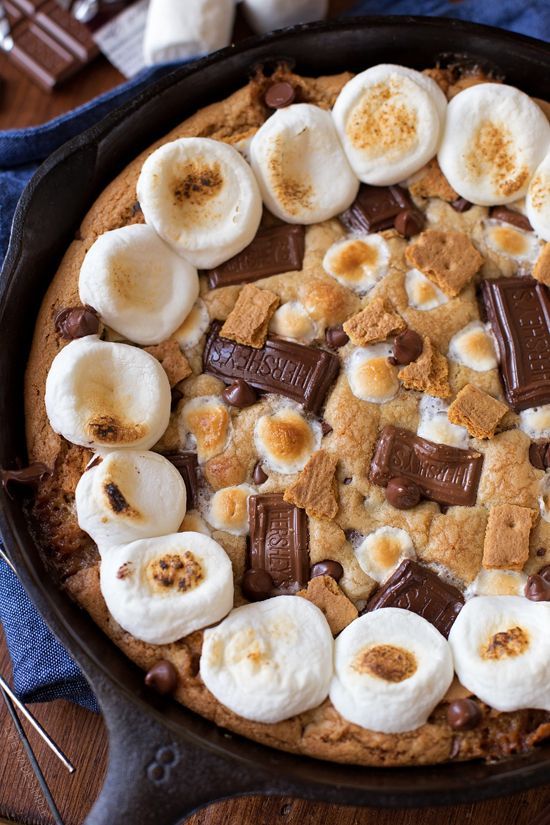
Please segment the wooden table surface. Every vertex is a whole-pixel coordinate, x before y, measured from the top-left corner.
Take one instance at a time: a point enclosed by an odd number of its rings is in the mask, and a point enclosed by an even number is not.
[[[188,820],[188,825],[333,825],[433,825],[531,825],[535,816],[550,802],[550,786],[497,801],[449,808],[389,811],[343,807],[305,802],[288,798],[247,798],[215,804],[197,813]],[[33,711],[78,768],[70,777],[31,730],[29,737],[67,825],[81,825],[102,784],[107,758],[107,738],[102,718],[62,700],[53,703],[33,706]],[[0,98],[0,129],[28,126],[40,123],[83,103],[120,82],[123,77],[104,60],[100,59],[54,95],[42,93],[0,57],[0,73],[3,83]],[[3,819],[31,825],[49,825],[52,820],[3,704],[0,700],[0,825]],[[10,664],[4,640],[0,632],[0,674],[10,676]],[[331,14],[353,6],[352,0],[332,0]],[[238,29],[239,36],[246,32],[241,23]]]

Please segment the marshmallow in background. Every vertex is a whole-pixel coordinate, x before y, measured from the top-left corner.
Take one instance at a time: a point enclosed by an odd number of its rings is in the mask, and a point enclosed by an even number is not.
[[[251,27],[258,33],[263,33],[287,26],[319,20],[326,16],[328,9],[328,0],[243,0],[242,6],[246,17]]]
[[[144,42],[144,54],[147,65],[186,59],[209,53],[230,45],[235,13],[235,0],[151,0],[148,13]]]

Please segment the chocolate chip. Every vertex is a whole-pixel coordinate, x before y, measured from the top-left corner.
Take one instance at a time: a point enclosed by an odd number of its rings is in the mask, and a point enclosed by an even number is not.
[[[545,470],[550,468],[550,442],[532,443],[529,449],[529,458],[530,462],[536,469]]]
[[[296,97],[296,91],[292,84],[286,81],[275,83],[269,87],[264,97],[264,101],[267,106],[272,109],[278,109],[286,107],[292,104]]]
[[[546,565],[546,566],[542,568],[538,571],[538,575],[542,577],[544,581],[546,581],[549,585],[550,583],[550,565]]]
[[[476,702],[468,698],[456,700],[450,703],[447,710],[447,719],[449,724],[453,729],[462,730],[470,730],[478,726],[482,718],[481,710]]]
[[[23,469],[12,470],[0,469],[1,484],[5,491],[9,493],[8,487],[10,483],[27,486],[35,486],[47,475],[51,472],[45,464],[41,463],[34,463]]]
[[[344,485],[348,485],[352,483],[352,477],[346,477],[345,479],[344,477],[343,483]]]
[[[547,580],[540,574],[530,575],[525,588],[525,595],[528,599],[536,602],[545,601],[550,601],[550,575]]]
[[[333,432],[333,427],[327,422],[323,420],[321,423],[321,428],[323,436],[325,436]]]
[[[543,547],[536,549],[536,555],[539,557],[544,557],[546,554],[546,549]]]
[[[332,349],[337,349],[346,345],[350,341],[349,336],[345,333],[341,324],[326,329],[325,338],[327,345]]]
[[[399,212],[394,221],[394,228],[403,236],[408,239],[421,232],[424,226],[424,219],[421,213],[416,210],[406,209],[400,212]]]
[[[256,485],[261,485],[267,481],[268,477],[259,461],[255,466],[253,472],[253,480]]]
[[[401,510],[406,510],[411,509],[420,503],[421,496],[421,491],[414,481],[404,477],[395,477],[390,480],[386,488],[386,499],[394,508]]]
[[[450,203],[451,207],[458,213],[463,213],[470,210],[472,208],[473,204],[464,198],[460,197],[454,201]]]
[[[91,307],[88,306],[84,307],[78,307],[66,308],[62,310],[56,315],[55,322],[55,327],[58,334],[65,338],[73,340],[90,335],[96,334],[99,330],[99,318],[96,310]]]
[[[255,602],[267,599],[271,594],[274,584],[270,575],[265,569],[248,569],[244,574],[241,587],[244,596],[250,601]]]
[[[256,403],[258,399],[257,393],[247,382],[242,379],[238,379],[223,391],[222,396],[229,405],[242,409],[250,406]]]
[[[405,366],[416,360],[422,354],[423,348],[423,342],[421,336],[413,330],[407,329],[395,337],[393,344],[393,359],[397,365]]]
[[[333,560],[324,560],[313,565],[310,572],[311,578],[327,575],[334,579],[338,583],[344,574],[343,566],[340,563]]]
[[[159,660],[147,673],[145,677],[145,683],[148,687],[153,688],[158,694],[165,695],[173,694],[176,690],[178,679],[177,672],[174,666],[170,661],[164,660]]]

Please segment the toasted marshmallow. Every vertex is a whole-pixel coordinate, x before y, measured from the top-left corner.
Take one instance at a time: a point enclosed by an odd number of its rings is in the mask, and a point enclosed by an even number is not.
[[[355,554],[362,569],[372,578],[378,582],[384,581],[399,565],[405,558],[415,558],[416,554],[411,537],[404,529],[388,526],[384,526],[367,535],[360,545],[355,550]]]
[[[405,286],[410,306],[421,311],[429,311],[445,304],[449,301],[449,297],[447,296],[421,272],[416,269],[411,269],[406,273],[405,280]]]
[[[512,595],[523,596],[527,579],[527,575],[521,571],[505,570],[490,570],[482,568],[472,583],[466,588],[465,595],[466,599],[478,596],[510,596]]]
[[[242,536],[248,534],[248,512],[247,505],[249,496],[257,494],[254,488],[246,484],[242,484],[238,486],[229,487],[219,490],[213,495],[208,509],[207,520],[215,529],[224,531],[234,535]]]
[[[236,609],[218,626],[205,631],[200,664],[200,674],[207,688],[221,703],[240,716],[253,721],[273,724],[319,706],[327,696],[333,669],[333,637],[324,615],[315,605],[303,598],[292,596],[280,596],[261,602],[245,605]]]
[[[307,225],[321,222],[337,215],[349,207],[357,195],[359,184],[349,165],[335,130],[330,113],[310,104],[296,104],[278,110],[266,121],[253,138],[251,145],[252,166],[258,180],[265,205],[275,215],[286,222]]]
[[[541,406],[530,408],[519,413],[519,429],[526,433],[530,438],[535,439],[550,438],[550,404],[546,404]]]
[[[361,348],[356,348],[347,361],[346,372],[351,391],[359,399],[373,403],[381,404],[394,398],[399,389],[398,370],[387,361],[392,354],[392,349],[390,345],[380,343]]]
[[[233,607],[234,587],[231,561],[220,545],[202,533],[186,532],[160,537],[140,540],[111,549],[102,560],[100,571],[100,587],[109,612],[121,627],[138,639],[151,644],[168,644],[221,620]]]
[[[390,607],[368,612],[348,625],[335,640],[335,675],[330,686],[330,698],[337,711],[347,720],[369,730],[385,733],[402,733],[422,726],[447,691],[453,679],[453,668],[450,648],[444,637],[427,621],[411,611]]]
[[[83,304],[93,306],[107,325],[130,341],[143,345],[158,344],[170,337],[190,312],[199,293],[199,283],[197,269],[177,255],[156,233],[151,227],[144,225],[130,225],[104,233],[95,242],[86,255],[80,271],[79,294]]]
[[[184,428],[191,437],[192,443],[196,446],[198,459],[201,464],[217,455],[223,451],[228,443],[231,431],[231,418],[228,408],[218,396],[200,396],[189,401],[184,405],[181,415],[181,421]]]
[[[45,406],[52,429],[73,443],[94,449],[105,448],[112,450],[124,448],[149,449],[161,438],[169,423],[171,399],[170,386],[165,372],[160,363],[150,354],[134,346],[118,343],[103,342],[96,336],[88,336],[73,341],[63,348],[54,359],[46,380]]]
[[[526,203],[526,212],[530,222],[535,231],[540,237],[546,241],[550,241],[550,151],[549,151],[536,170],[533,177],[530,182],[527,194]]]
[[[550,125],[542,111],[528,95],[511,86],[493,83],[484,83],[467,88],[455,96],[448,105],[446,126],[438,156],[439,164],[444,175],[458,194],[475,204],[487,206],[515,202],[527,193],[529,183],[550,145]]]
[[[320,423],[307,421],[301,413],[291,407],[284,406],[272,414],[265,415],[259,418],[256,424],[254,432],[254,439],[257,452],[267,467],[273,471],[283,474],[292,474],[300,471],[305,466],[313,452],[319,449],[322,437],[322,429]]]
[[[281,337],[296,340],[302,343],[309,344],[319,335],[318,325],[310,316],[302,303],[298,301],[292,301],[283,304],[276,310],[271,320],[269,329],[272,333]]]
[[[550,602],[535,602],[520,596],[479,596],[467,602],[460,612],[450,632],[449,639],[457,675],[461,683],[484,702],[500,712],[513,711],[525,708],[550,710],[550,606]]]
[[[79,526],[95,541],[101,552],[121,544],[176,532],[179,528],[186,512],[186,488],[182,477],[176,468],[164,457],[155,453],[126,450],[107,453],[99,463],[93,462],[80,479],[75,491],[76,507]]]
[[[200,269],[214,268],[240,252],[251,243],[259,227],[262,211],[261,196],[252,171],[236,149],[227,144],[206,138],[180,138],[161,147],[152,153],[143,165],[137,187],[138,198],[146,221],[180,255]]]
[[[526,232],[505,222],[489,219],[484,222],[484,234],[487,245],[496,252],[508,258],[523,262],[535,262],[541,250],[541,243],[532,232]]]
[[[180,327],[175,331],[173,336],[178,342],[182,350],[187,350],[196,346],[209,327],[210,321],[208,310],[203,300],[199,298],[193,306]]]
[[[326,253],[323,262],[325,271],[343,285],[360,294],[366,293],[376,285],[388,272],[390,259],[390,252],[388,244],[381,236],[374,234],[365,234],[356,236],[338,241],[331,246]]]
[[[420,400],[419,407],[420,419],[417,434],[422,437],[436,443],[466,449],[469,444],[469,435],[467,429],[449,422],[447,415],[448,406],[442,399],[423,394]]]
[[[498,365],[493,340],[486,326],[481,321],[472,321],[452,337],[449,344],[448,358],[473,370],[479,372],[495,369]]]
[[[344,86],[333,108],[334,121],[352,168],[362,182],[384,186],[398,183],[421,169],[437,152],[442,131],[446,106],[445,97],[434,81],[418,72],[400,66],[380,64],[357,75]]]
[[[550,522],[550,475],[547,473],[540,483],[539,507],[542,519],[546,522]]]

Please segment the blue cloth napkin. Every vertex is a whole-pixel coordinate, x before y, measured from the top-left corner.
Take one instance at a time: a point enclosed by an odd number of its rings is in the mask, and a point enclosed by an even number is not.
[[[97,709],[96,700],[76,665],[45,625],[11,570],[0,559],[0,621],[3,626],[12,659],[15,690],[24,701],[45,701],[56,698],[66,698],[90,709]],[[140,92],[150,82],[173,68],[164,66],[142,72],[138,77],[76,110],[39,127],[0,133],[0,262],[5,257],[14,210],[22,190],[40,163],[63,143],[97,122],[112,110]],[[390,3],[383,0],[361,0],[351,14],[418,14],[453,17],[498,26],[545,40],[550,39],[550,3],[546,0],[488,0],[482,4],[477,0],[454,2],[450,0],[396,0]]]

